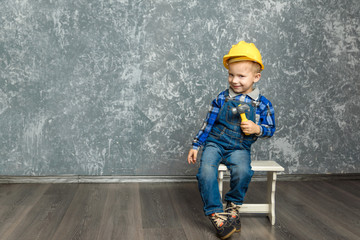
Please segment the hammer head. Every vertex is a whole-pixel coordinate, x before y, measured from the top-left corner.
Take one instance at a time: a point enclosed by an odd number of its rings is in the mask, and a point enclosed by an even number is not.
[[[238,113],[239,113],[239,114],[248,112],[250,109],[250,107],[246,104],[242,104],[244,105],[239,104],[236,108]]]
[[[240,114],[248,112],[250,109],[250,107],[246,104],[239,104],[236,108],[232,108],[231,110],[233,114]]]

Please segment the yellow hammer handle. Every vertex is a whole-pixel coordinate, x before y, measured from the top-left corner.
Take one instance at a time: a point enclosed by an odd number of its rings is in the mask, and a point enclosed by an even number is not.
[[[241,119],[243,122],[248,121],[247,117],[246,117],[245,113],[241,113],[240,115]],[[248,134],[244,133],[246,134],[244,135],[250,135]]]
[[[240,113],[241,119],[243,122],[248,121],[248,120],[245,113],[241,113],[241,115]]]

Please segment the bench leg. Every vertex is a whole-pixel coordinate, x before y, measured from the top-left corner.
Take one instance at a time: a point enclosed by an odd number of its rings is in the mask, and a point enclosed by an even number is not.
[[[267,175],[267,199],[269,206],[269,211],[268,216],[272,226],[273,225],[275,224],[275,197],[276,185],[276,181],[277,173],[275,172],[268,172]]]
[[[224,173],[223,171],[219,171],[218,176],[218,178],[219,192],[222,200],[223,188],[223,179]]]

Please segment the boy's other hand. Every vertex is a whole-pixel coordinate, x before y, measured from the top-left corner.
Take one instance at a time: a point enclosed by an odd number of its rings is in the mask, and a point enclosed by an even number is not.
[[[260,134],[261,130],[259,125],[255,124],[253,121],[249,120],[247,121],[241,122],[241,126],[240,124],[242,131],[246,134]]]
[[[191,149],[188,154],[188,158],[187,159],[189,164],[195,164],[197,160],[198,150],[192,149]]]

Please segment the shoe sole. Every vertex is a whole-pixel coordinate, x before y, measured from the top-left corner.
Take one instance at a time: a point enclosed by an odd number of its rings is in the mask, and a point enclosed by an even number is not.
[[[219,238],[223,239],[226,239],[230,237],[235,231],[236,233],[236,228],[234,228],[230,233],[225,236]]]

